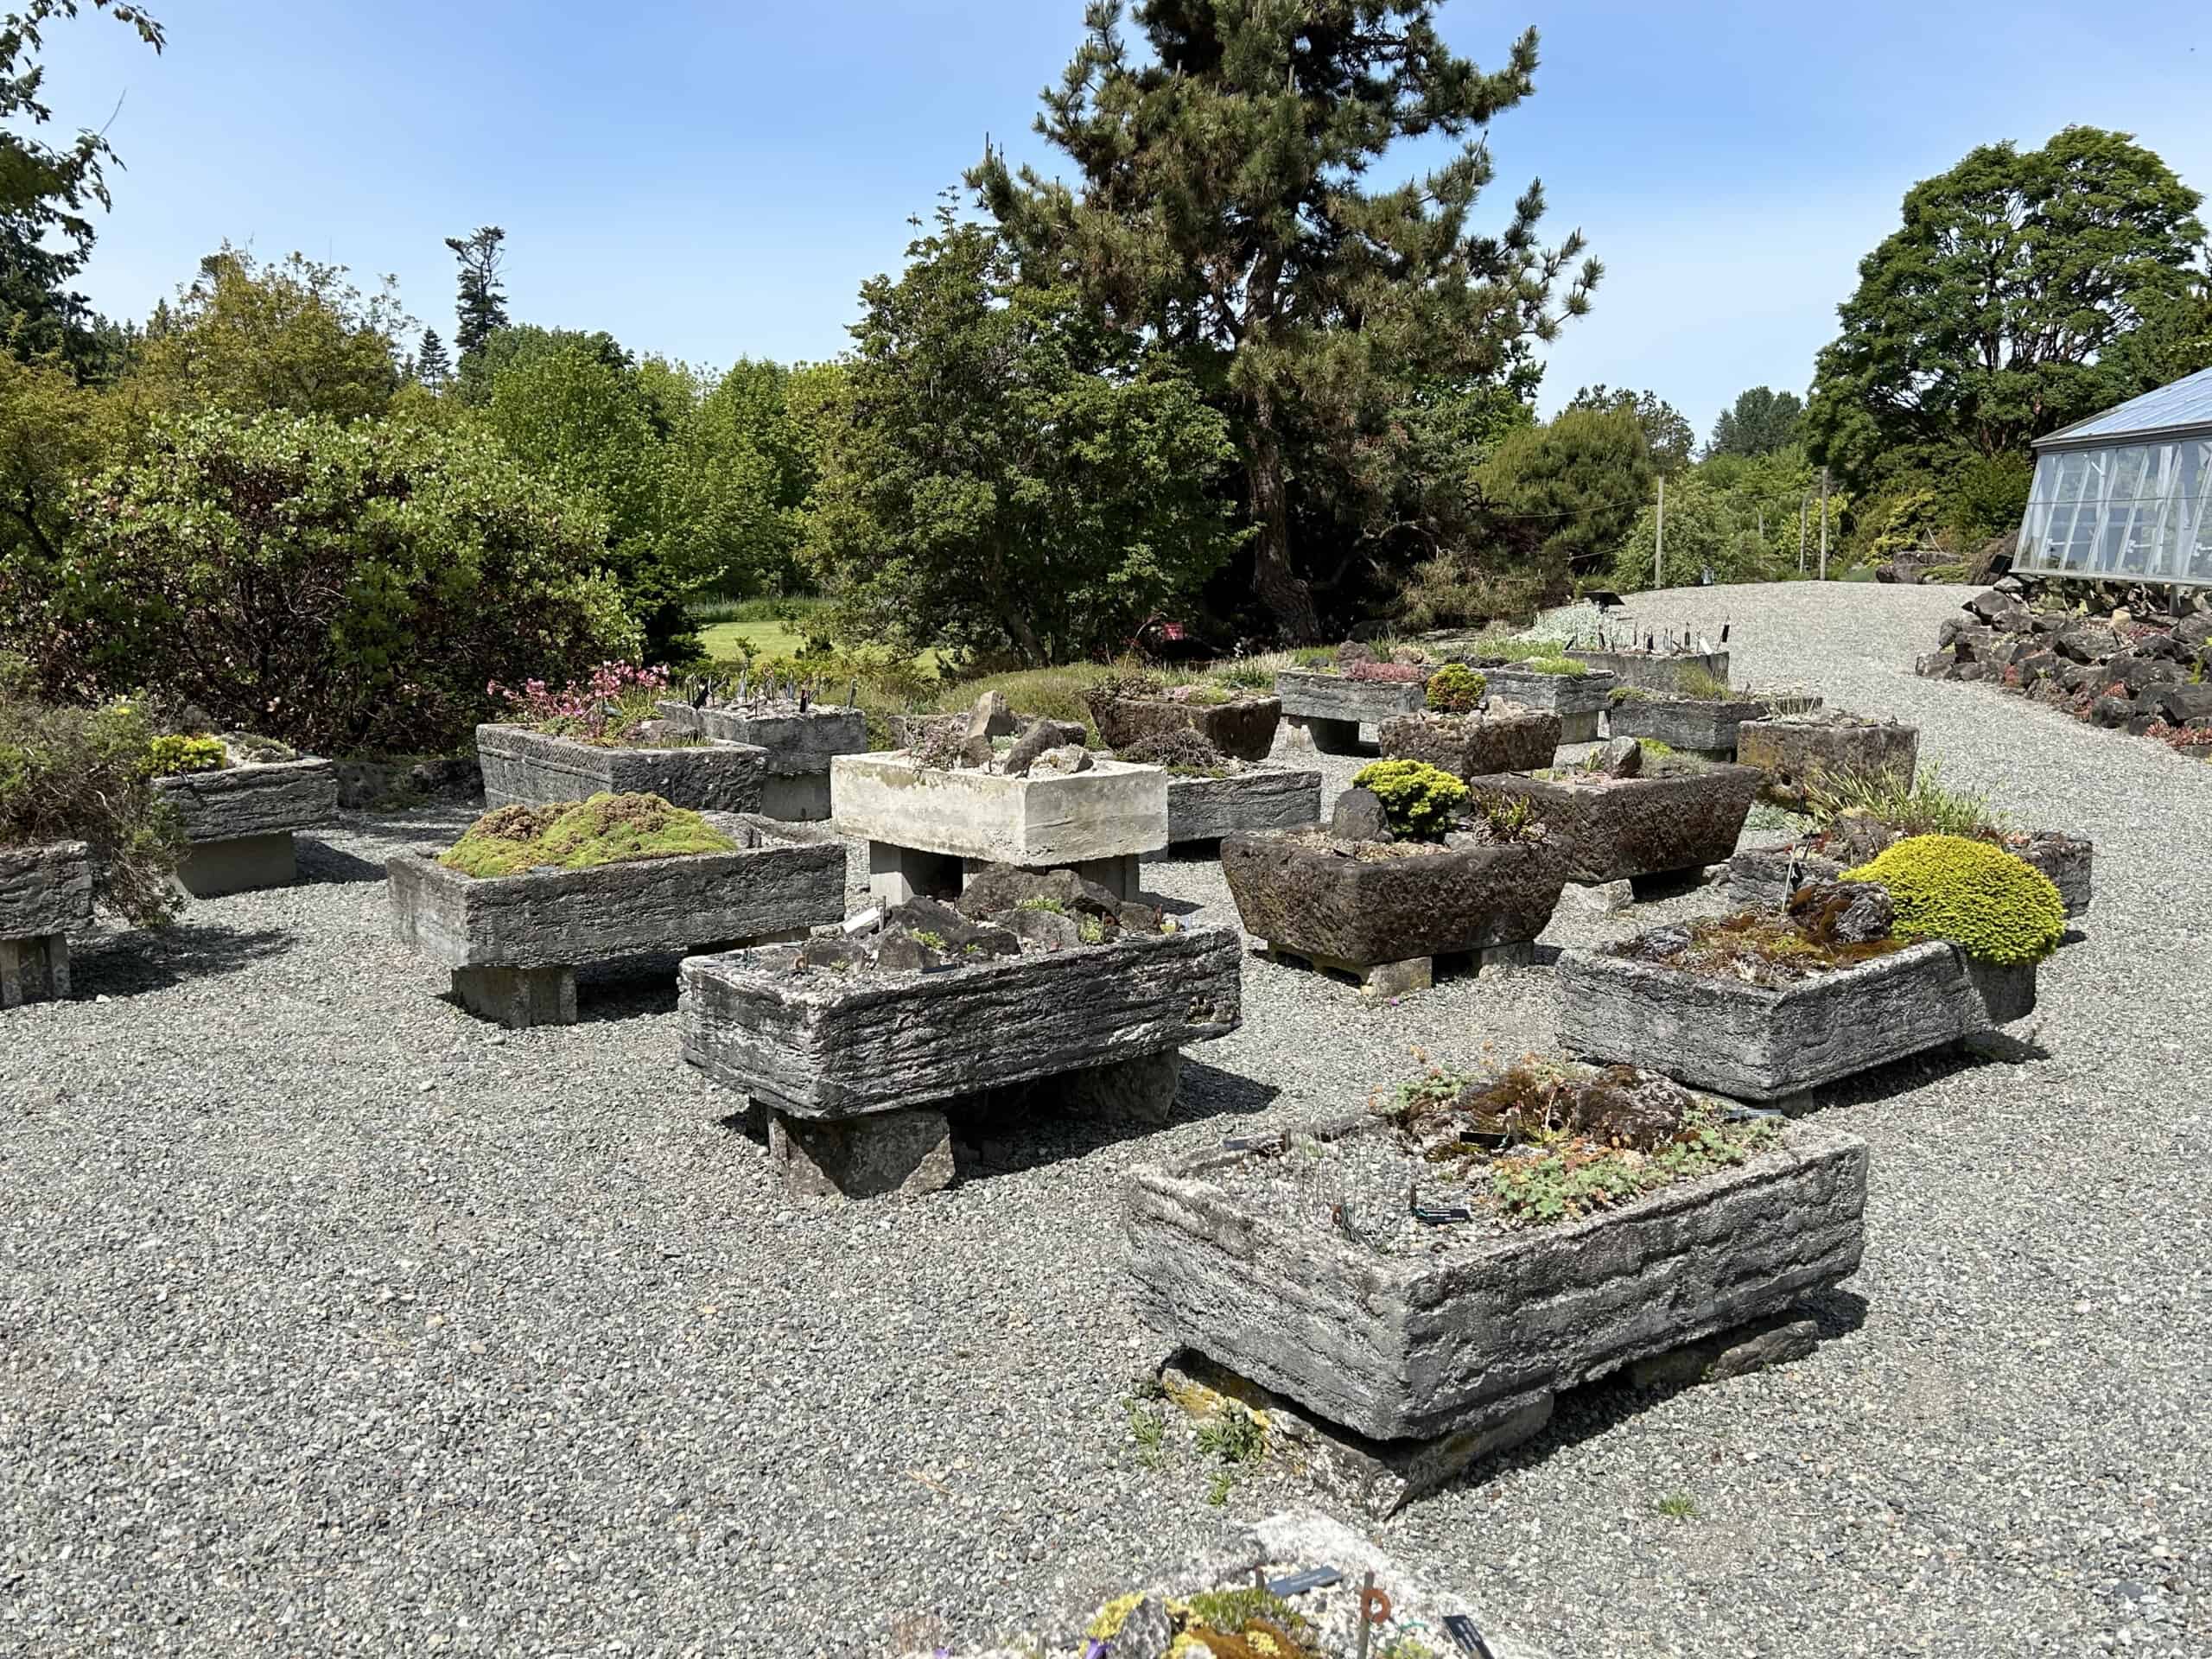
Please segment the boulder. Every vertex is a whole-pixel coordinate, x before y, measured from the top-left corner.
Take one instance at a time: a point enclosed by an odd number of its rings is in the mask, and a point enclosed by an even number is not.
[[[2082,620],[2056,636],[2056,645],[2060,653],[2073,661],[2083,664],[2100,663],[2120,650],[2121,642],[2116,631],[2106,623]]]
[[[1331,833],[1338,839],[1357,842],[1387,842],[1392,839],[1382,803],[1374,792],[1363,787],[1346,790],[1336,798],[1332,812]]]
[[[2195,720],[2212,718],[2212,683],[2173,683],[2158,684],[2150,694],[2156,710],[2172,724],[2183,726]]]
[[[1798,925],[1818,941],[1837,944],[1863,944],[1890,938],[1895,921],[1895,906],[1887,889],[1877,883],[1840,881],[1813,882],[1798,889],[1789,899],[1788,911]]]
[[[1643,746],[1635,737],[1620,737],[1611,740],[1599,753],[1599,767],[1606,776],[1617,779],[1628,779],[1640,776],[1643,766]]]

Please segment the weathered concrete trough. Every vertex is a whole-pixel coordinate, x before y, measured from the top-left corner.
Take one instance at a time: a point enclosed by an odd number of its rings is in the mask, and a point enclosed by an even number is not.
[[[1376,1461],[1464,1469],[1475,1457],[1536,1432],[1557,1395],[1656,1355],[1782,1315],[1855,1273],[1863,1253],[1867,1150],[1860,1141],[1814,1123],[1787,1125],[1778,1147],[1706,1179],[1660,1189],[1618,1210],[1425,1254],[1396,1255],[1235,1200],[1217,1181],[1241,1160],[1285,1154],[1288,1143],[1388,1132],[1369,1117],[1273,1136],[1267,1146],[1202,1154],[1166,1168],[1136,1171],[1124,1188],[1128,1267],[1140,1316],[1156,1332],[1355,1436]],[[1380,1484],[1378,1510],[1418,1494],[1396,1478]]]
[[[1557,714],[1499,704],[1465,716],[1421,712],[1385,721],[1379,730],[1379,747],[1383,756],[1419,760],[1466,779],[1549,767],[1562,740],[1562,721]]]
[[[1367,995],[1394,995],[1432,985],[1436,958],[1471,957],[1474,966],[1526,964],[1558,901],[1566,879],[1565,864],[1548,842],[1412,850],[1363,842],[1371,856],[1339,855],[1325,839],[1277,834],[1228,838],[1221,848],[1224,873],[1246,931],[1266,942],[1270,952],[1357,979]]]
[[[1607,720],[1609,735],[1661,742],[1675,749],[1712,759],[1732,760],[1736,758],[1739,728],[1746,721],[1771,718],[1774,704],[1762,698],[1695,699],[1654,694],[1622,695],[1617,691],[1608,703]],[[1820,699],[1792,699],[1796,707],[1819,707]]]
[[[1224,837],[1313,823],[1319,818],[1322,780],[1319,772],[1269,765],[1240,765],[1219,778],[1169,773],[1167,784],[1168,837],[1171,847],[1217,842]]]
[[[200,899],[286,885],[297,878],[295,832],[324,824],[335,817],[338,798],[336,768],[327,759],[305,758],[286,762],[251,762],[154,779],[156,790],[177,814],[188,843],[177,870],[177,880],[188,893]]]
[[[1309,738],[1315,749],[1323,753],[1346,754],[1359,753],[1359,728],[1363,725],[1376,727],[1395,716],[1412,713],[1426,708],[1426,686],[1423,681],[1382,681],[1358,679],[1318,671],[1286,670],[1277,675],[1276,688],[1284,718]]]
[[[92,848],[80,841],[0,848],[0,1009],[14,1008],[29,1001],[66,999],[71,994],[69,934],[86,931],[92,925],[94,876]]]
[[[1670,693],[1680,693],[1684,677],[1700,674],[1726,685],[1730,675],[1731,656],[1726,649],[1705,652],[1670,652],[1569,648],[1562,654],[1594,670],[1611,674],[1619,685]]]
[[[759,812],[769,817],[794,821],[820,821],[830,817],[830,767],[836,755],[869,749],[865,712],[858,709],[815,703],[801,714],[794,705],[753,709],[744,705],[695,707],[687,701],[669,698],[656,705],[659,716],[681,729],[718,741],[758,747],[766,752]]]
[[[1987,969],[1948,943],[1928,941],[1784,986],[1767,987],[1577,947],[1563,951],[1557,969],[1562,1001],[1559,1037],[1562,1047],[1592,1059],[1640,1065],[1688,1084],[1753,1103],[1783,1100],[1890,1062],[1942,1046],[2032,1010],[2034,969]]]
[[[766,776],[767,754],[758,747],[715,741],[669,747],[602,746],[505,724],[480,724],[475,735],[487,809],[513,804],[543,805],[584,800],[596,793],[654,793],[678,808],[736,813],[759,812]]]
[[[1006,1103],[1012,1090],[1024,1106],[1128,1110],[1162,1122],[1174,1098],[1183,1046],[1229,1035],[1241,1022],[1241,943],[1228,929],[1197,928],[918,973],[793,973],[796,950],[774,946],[686,959],[680,969],[683,1056],[768,1112],[772,1154],[789,1184],[803,1192],[861,1198],[935,1190],[951,1181],[950,1116],[975,1106]]]
[[[1782,843],[1768,847],[1742,849],[1728,859],[1728,891],[1732,901],[1745,907],[1779,908],[1796,888],[1810,883],[1835,880],[1848,865],[1796,843]],[[2007,850],[2047,876],[2057,888],[2070,918],[2088,913],[2093,901],[2094,842],[2045,830],[2004,843]]]
[[[1771,803],[1792,808],[1805,804],[1807,785],[1826,773],[1851,772],[1871,776],[1888,772],[1910,785],[1916,771],[1918,728],[1891,721],[1874,721],[1825,711],[1808,715],[1772,717],[1742,722],[1738,728],[1737,761],[1763,772],[1762,797]]]
[[[1759,786],[1759,773],[1745,766],[1704,763],[1643,777],[1559,781],[1519,773],[1502,773],[1470,781],[1474,796],[1527,799],[1534,816],[1561,845],[1572,880],[1591,884],[1620,880],[1656,884],[1725,861],[1732,855]]]
[[[836,756],[831,772],[834,815],[842,833],[868,842],[870,891],[881,901],[895,905],[915,896],[956,897],[974,871],[995,861],[1033,869],[1070,868],[1128,899],[1138,893],[1138,855],[1166,848],[1169,836],[1167,774],[1162,767],[1100,760],[1083,772],[1015,777],[979,769],[927,767],[899,751]]]
[[[1617,682],[1610,674],[1594,671],[1580,675],[1543,673],[1511,664],[1481,668],[1488,683],[1486,702],[1494,704],[1503,700],[1555,715],[1561,721],[1560,742],[1572,744],[1595,741],[1599,734],[1599,721]]]
[[[795,937],[843,917],[846,861],[843,847],[830,833],[756,816],[709,813],[708,821],[739,842],[739,849],[476,879],[437,863],[438,849],[412,849],[387,861],[395,932],[411,949],[452,969],[452,992],[470,1012],[514,1028],[577,1020],[575,969],[582,964]]]
[[[1163,696],[1099,698],[1088,705],[1101,737],[1108,747],[1117,750],[1160,733],[1186,729],[1197,731],[1223,754],[1248,762],[1264,761],[1270,753],[1284,707],[1279,697],[1249,696],[1215,704]]]

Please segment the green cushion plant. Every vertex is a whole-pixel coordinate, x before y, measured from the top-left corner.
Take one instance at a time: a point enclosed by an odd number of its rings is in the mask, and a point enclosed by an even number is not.
[[[1898,841],[1864,865],[1845,874],[1844,880],[1878,882],[1888,889],[1896,909],[1893,936],[1910,940],[1948,939],[1980,960],[2004,967],[2037,963],[2055,950],[2066,925],[2064,902],[2049,878],[2009,853],[1986,842],[1945,835],[1923,835]]]
[[[1353,779],[1353,786],[1371,791],[1379,799],[1392,832],[1401,837],[1425,840],[1440,839],[1468,798],[1467,786],[1458,776],[1427,763],[1410,760],[1385,760],[1366,765]]]
[[[153,775],[161,777],[175,776],[224,769],[228,764],[226,747],[221,739],[207,734],[186,735],[165,734],[154,736],[149,746],[149,764]]]
[[[1530,671],[1566,677],[1580,677],[1591,672],[1586,665],[1563,654],[1530,658],[1524,664]]]
[[[1461,664],[1448,663],[1437,669],[1430,677],[1426,689],[1427,706],[1433,711],[1452,714],[1464,714],[1476,709],[1487,690],[1487,677]]]
[[[698,812],[675,807],[658,795],[598,793],[583,801],[535,807],[515,805],[498,809],[480,817],[438,861],[444,866],[478,879],[505,876],[546,867],[573,870],[634,860],[738,850],[737,842],[708,823]]]

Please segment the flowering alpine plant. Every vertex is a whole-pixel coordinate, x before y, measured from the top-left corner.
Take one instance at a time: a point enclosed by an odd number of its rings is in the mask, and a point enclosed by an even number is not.
[[[513,713],[531,724],[552,720],[577,720],[595,716],[603,705],[635,700],[649,702],[668,686],[670,677],[667,669],[609,661],[594,666],[587,682],[572,681],[556,692],[543,679],[528,679],[518,690],[492,680],[486,686],[487,694],[503,699]]]

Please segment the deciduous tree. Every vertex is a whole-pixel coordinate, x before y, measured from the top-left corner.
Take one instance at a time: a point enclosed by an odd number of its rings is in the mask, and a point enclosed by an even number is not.
[[[1718,416],[1707,452],[1709,456],[1727,455],[1754,457],[1776,453],[1797,442],[1804,410],[1803,402],[1796,393],[1761,385],[1745,390]]]

